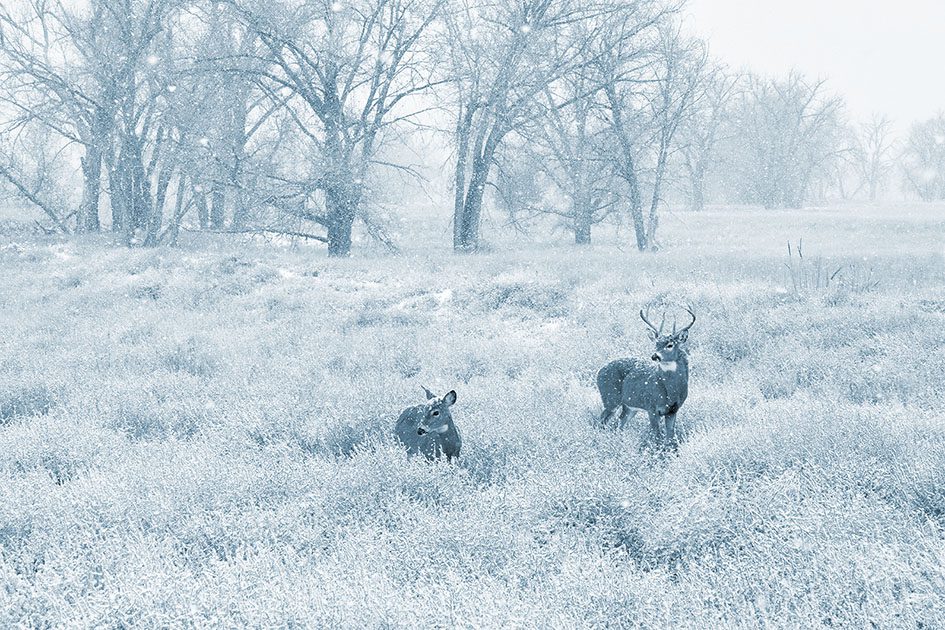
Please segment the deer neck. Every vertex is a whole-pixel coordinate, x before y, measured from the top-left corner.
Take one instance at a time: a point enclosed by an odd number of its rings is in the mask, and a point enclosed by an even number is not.
[[[686,354],[681,352],[678,356],[676,361],[670,362],[661,362],[656,366],[662,379],[668,385],[675,383],[685,384],[688,380],[688,358]]]

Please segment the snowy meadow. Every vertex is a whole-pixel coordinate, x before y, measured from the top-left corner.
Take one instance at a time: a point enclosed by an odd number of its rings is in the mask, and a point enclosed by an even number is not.
[[[0,254],[0,626],[578,627],[582,626],[707,627],[941,627],[945,622],[945,215],[941,206],[903,205],[775,211],[718,208],[664,217],[662,250],[645,254],[615,245],[625,235],[603,235],[591,246],[495,240],[489,252],[465,255],[449,252],[445,224],[421,231],[396,255],[355,243],[353,258],[329,259],[319,247],[232,236],[187,235],[176,248],[138,249],[109,246],[108,234],[71,238],[35,235],[20,224],[5,222]],[[603,431],[592,424],[601,409],[594,374],[609,359],[653,352],[637,309],[662,302],[690,303],[699,316],[690,336],[691,394],[679,414],[679,455],[655,452],[639,416],[623,431]],[[453,414],[465,442],[458,465],[409,459],[391,437],[400,410],[423,401],[422,386],[459,393]],[[803,260],[787,253],[802,238]]]

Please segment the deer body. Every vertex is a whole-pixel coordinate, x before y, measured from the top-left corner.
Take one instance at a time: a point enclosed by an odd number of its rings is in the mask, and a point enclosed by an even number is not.
[[[459,456],[462,443],[461,438],[449,409],[456,400],[456,394],[453,390],[440,399],[424,387],[429,401],[425,404],[409,407],[402,412],[395,426],[395,434],[411,455],[421,454],[431,460],[444,456],[450,461]]]
[[[673,448],[677,447],[675,427],[676,415],[688,396],[689,364],[685,345],[688,339],[688,331],[695,319],[683,330],[666,335],[662,335],[662,326],[658,329],[650,323],[641,311],[641,317],[652,330],[656,349],[649,362],[636,358],[617,359],[607,364],[598,372],[597,383],[604,409],[600,417],[601,425],[612,424],[614,416],[618,416],[617,424],[622,427],[627,419],[640,409],[648,414],[651,427],[659,441],[663,439]],[[660,421],[665,420],[665,437]]]

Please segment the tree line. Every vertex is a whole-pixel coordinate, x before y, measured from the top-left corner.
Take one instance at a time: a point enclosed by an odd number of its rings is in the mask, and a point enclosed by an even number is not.
[[[16,0],[0,5],[0,182],[45,213],[49,230],[72,233],[112,230],[130,245],[173,243],[184,225],[212,231],[280,232],[324,242],[330,255],[348,255],[355,223],[360,220],[373,238],[391,244],[381,209],[386,195],[406,179],[424,178],[409,154],[417,136],[434,138],[448,152],[454,249],[471,252],[480,247],[484,211],[500,212],[520,226],[540,217],[554,217],[581,244],[590,242],[595,224],[626,220],[639,250],[657,249],[660,213],[672,199],[699,211],[708,203],[755,203],[770,208],[798,207],[828,196],[877,199],[900,164],[902,187],[923,200],[945,199],[945,115],[915,125],[903,143],[894,142],[892,123],[882,115],[858,126],[847,121],[842,102],[825,84],[795,73],[777,78],[734,73],[712,60],[705,43],[686,34],[680,26],[683,3],[673,0],[113,0]]]

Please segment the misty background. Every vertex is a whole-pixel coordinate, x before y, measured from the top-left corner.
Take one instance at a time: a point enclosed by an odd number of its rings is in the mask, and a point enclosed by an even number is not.
[[[326,243],[330,254],[348,255],[353,238],[396,250],[410,216],[429,216],[441,237],[463,251],[479,249],[484,234],[570,234],[576,243],[589,243],[597,225],[625,228],[638,249],[656,249],[661,214],[717,203],[796,208],[848,201],[941,200],[945,195],[945,124],[940,110],[944,87],[932,78],[943,46],[936,30],[942,7],[917,1],[892,13],[878,3],[837,3],[810,9],[752,3],[663,1],[482,3],[435,0],[289,3],[148,1],[123,3],[17,1],[1,6],[0,180],[8,200],[43,214],[37,225],[52,232],[113,231],[131,245],[175,242],[182,229],[280,235]]]

